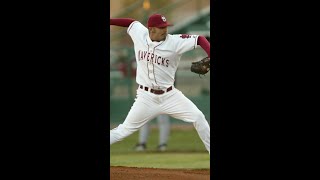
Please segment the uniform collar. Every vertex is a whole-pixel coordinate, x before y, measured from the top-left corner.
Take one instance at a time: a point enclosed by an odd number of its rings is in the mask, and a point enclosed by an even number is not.
[[[147,41],[149,45],[153,44],[151,45],[157,45],[161,43],[162,43],[168,39],[168,35],[167,35],[165,40],[161,41],[157,42],[159,41],[152,41],[150,38],[149,32],[148,34]]]

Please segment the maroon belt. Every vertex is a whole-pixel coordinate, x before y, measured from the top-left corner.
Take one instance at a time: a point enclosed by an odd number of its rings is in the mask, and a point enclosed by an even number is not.
[[[167,91],[161,90],[159,90],[151,89],[148,87],[144,87],[141,85],[139,85],[140,89],[145,89],[143,90],[148,91],[150,89],[150,92],[158,95],[163,94],[163,93],[171,91],[173,88],[171,85],[170,87],[165,90]]]

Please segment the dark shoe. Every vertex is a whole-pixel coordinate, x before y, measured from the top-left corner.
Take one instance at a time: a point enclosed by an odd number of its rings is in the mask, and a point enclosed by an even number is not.
[[[157,149],[159,150],[157,151],[166,151],[167,147],[167,144],[163,144],[159,145]]]
[[[146,144],[145,143],[139,144],[139,143],[135,146],[135,150],[138,151],[145,151],[146,149]]]

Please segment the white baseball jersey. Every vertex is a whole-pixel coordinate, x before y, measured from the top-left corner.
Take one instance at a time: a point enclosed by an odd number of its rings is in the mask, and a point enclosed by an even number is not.
[[[134,43],[134,48],[137,65],[137,69],[136,82],[141,85],[154,88],[152,89],[165,89],[173,85],[175,80],[174,77],[182,55],[183,53],[197,48],[198,35],[181,35],[183,34],[172,35],[168,34],[165,40],[158,42],[152,42],[149,36],[149,32],[147,28],[138,21],[135,21],[128,27],[127,32],[131,37]]]

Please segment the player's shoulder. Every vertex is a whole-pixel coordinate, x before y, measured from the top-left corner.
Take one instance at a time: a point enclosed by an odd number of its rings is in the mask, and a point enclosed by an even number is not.
[[[129,33],[129,32],[133,30],[138,32],[142,32],[147,30],[147,29],[141,22],[136,20],[137,21],[133,21],[128,28],[127,32]]]
[[[143,28],[147,28],[139,21],[136,20],[134,21],[129,25],[131,26],[135,26]]]
[[[193,38],[193,39],[198,37],[199,35],[184,34],[168,34],[168,36],[170,39],[179,40],[188,39]]]
[[[131,25],[136,24],[142,25],[143,24],[139,21],[138,20],[134,20],[131,24]]]

